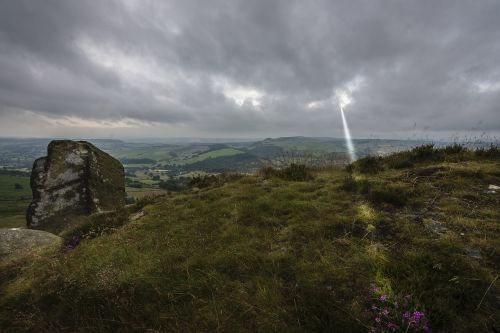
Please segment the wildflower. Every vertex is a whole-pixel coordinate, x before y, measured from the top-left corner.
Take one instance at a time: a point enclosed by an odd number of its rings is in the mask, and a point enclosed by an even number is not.
[[[399,326],[394,323],[391,322],[387,324],[387,327],[393,331],[393,332],[397,330],[398,328],[399,330]]]
[[[411,322],[418,324],[423,317],[424,317],[424,313],[419,311],[414,311],[412,316],[411,317]]]
[[[373,319],[372,326],[368,332],[396,332],[401,330],[411,332],[416,331],[421,332],[430,333],[428,320],[425,316],[424,312],[416,310],[411,295],[394,295],[382,294],[380,289],[373,285],[370,285],[371,303],[368,298],[364,312],[367,317]]]

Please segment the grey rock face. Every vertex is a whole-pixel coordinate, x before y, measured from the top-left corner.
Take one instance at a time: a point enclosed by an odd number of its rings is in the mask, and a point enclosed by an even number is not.
[[[32,228],[42,229],[49,224],[63,224],[66,217],[77,215],[87,215],[97,212],[117,209],[124,206],[125,198],[124,169],[120,162],[91,144],[84,141],[57,140],[50,143],[48,147],[48,156],[37,159],[34,163],[31,178],[31,186],[33,194],[33,200],[27,211],[27,227]]]
[[[0,231],[0,262],[12,260],[20,257],[30,252],[39,250],[45,247],[53,244],[58,245],[62,244],[62,238],[51,233],[39,230],[35,230],[16,228],[2,228]]]

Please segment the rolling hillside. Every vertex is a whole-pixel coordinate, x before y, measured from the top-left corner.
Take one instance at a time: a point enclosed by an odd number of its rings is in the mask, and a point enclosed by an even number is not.
[[[294,167],[282,170],[264,169],[259,175],[220,177],[190,190],[141,201],[126,211],[92,217],[63,232],[66,242],[65,249],[53,249],[0,267],[0,328],[4,330],[48,332],[59,331],[86,331],[277,332],[366,332],[371,329],[404,332],[489,332],[500,327],[498,272],[500,268],[500,192],[490,189],[492,185],[500,185],[500,163],[498,149],[471,152],[459,148],[439,149],[424,147],[382,158],[365,158],[348,167],[313,170]]]

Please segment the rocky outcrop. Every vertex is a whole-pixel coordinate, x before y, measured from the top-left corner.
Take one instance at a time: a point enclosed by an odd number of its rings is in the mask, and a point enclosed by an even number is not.
[[[39,230],[35,230],[16,228],[4,228],[0,230],[0,262],[10,261],[32,252],[40,250],[51,245],[57,246],[62,244],[62,238],[51,233]]]
[[[31,178],[31,186],[33,194],[33,199],[27,211],[27,228],[47,229],[54,230],[53,225],[62,226],[77,215],[88,215],[96,212],[114,210],[123,206],[125,202],[124,168],[119,161],[87,142],[81,141],[57,140],[50,143],[48,147],[48,156],[37,159],[34,163]]]

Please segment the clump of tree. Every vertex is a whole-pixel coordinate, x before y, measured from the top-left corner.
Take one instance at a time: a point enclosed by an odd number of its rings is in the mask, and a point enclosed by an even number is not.
[[[127,177],[126,179],[125,177],[125,184],[127,187],[136,188],[143,188],[143,183],[140,182]]]
[[[176,178],[171,178],[167,180],[161,180],[159,183],[159,187],[162,189],[174,192],[180,191],[186,189],[190,181],[190,177],[180,177]]]
[[[152,159],[144,158],[122,158],[121,161],[124,164],[154,164],[156,161]]]

